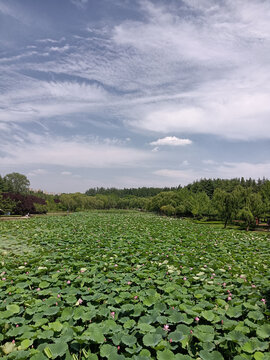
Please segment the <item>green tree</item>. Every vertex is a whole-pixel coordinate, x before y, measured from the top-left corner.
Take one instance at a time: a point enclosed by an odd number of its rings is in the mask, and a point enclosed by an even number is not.
[[[5,199],[0,195],[0,214],[4,214],[10,212],[11,214],[16,205],[16,202],[11,200],[12,199],[8,199],[10,198]]]
[[[27,193],[29,190],[30,182],[25,175],[18,173],[14,172],[14,173],[7,174],[4,178],[4,180],[7,184],[10,190],[9,191],[16,193],[22,193],[20,194]]]
[[[240,210],[238,214],[238,218],[239,218],[245,222],[246,230],[247,231],[249,231],[249,229],[252,223],[254,223],[254,217],[252,213],[248,207],[244,207],[244,208]]]
[[[224,227],[225,229],[228,223],[228,222],[232,220],[233,216],[236,214],[238,207],[236,194],[234,193],[229,193],[225,191],[218,188],[219,189],[216,189],[214,193],[213,200],[214,205],[216,208],[219,216],[224,222]]]

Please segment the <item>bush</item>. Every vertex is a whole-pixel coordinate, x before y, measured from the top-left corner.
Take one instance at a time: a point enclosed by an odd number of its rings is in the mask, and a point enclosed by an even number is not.
[[[175,215],[176,212],[174,207],[170,205],[165,205],[160,208],[161,213],[166,214],[164,215],[170,216]]]
[[[3,193],[2,196],[4,200],[8,200],[14,203],[14,206],[11,212],[16,215],[23,215],[29,213],[35,214],[40,212],[36,209],[35,205],[39,204],[40,205],[46,206],[46,202],[44,199],[37,197],[33,195],[24,195],[16,193]]]

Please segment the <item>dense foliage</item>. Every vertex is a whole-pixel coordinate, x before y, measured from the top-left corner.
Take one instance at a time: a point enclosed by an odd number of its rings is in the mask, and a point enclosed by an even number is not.
[[[21,215],[29,213],[33,214],[38,213],[46,213],[47,209],[46,208],[46,201],[43,199],[33,195],[27,194],[25,195],[17,193],[4,193],[2,196],[3,200],[10,201],[14,204],[12,208],[13,213]]]
[[[179,360],[200,359],[204,360],[243,359],[269,360],[270,314],[270,279],[269,274],[270,258],[269,237],[264,234],[244,233],[228,230],[216,229],[178,219],[137,212],[109,212],[78,213],[62,217],[48,217],[17,221],[0,222],[0,254],[2,266],[0,284],[0,341],[3,360],[12,359],[30,359],[35,360],[56,359],[88,359]]]
[[[231,221],[237,221],[248,230],[256,225],[262,217],[270,222],[270,180],[260,179],[256,181],[252,179],[237,178],[229,180],[221,179],[202,179],[184,187],[170,188],[157,188],[149,187],[122,189],[110,188],[106,189],[102,187],[89,189],[85,194],[79,193],[52,195],[41,192],[26,191],[29,181],[25,176],[17,173],[11,173],[0,179],[0,213],[10,212],[14,214],[39,213],[62,211],[72,212],[99,209],[137,209],[155,212],[169,216],[190,217],[197,219],[222,220],[225,228]],[[25,201],[19,200],[18,193],[14,192],[14,188],[24,190],[20,192],[24,197]],[[32,201],[32,195],[43,201]],[[32,206],[28,205],[32,202]]]
[[[141,197],[149,197],[157,195],[158,193],[168,191],[175,190],[178,188],[170,188],[166,187],[162,188],[147,187],[133,188],[126,188],[122,189],[112,188],[96,187],[98,188],[91,188],[86,191],[85,194],[90,196],[101,195],[113,195],[121,198],[122,197],[132,196]]]

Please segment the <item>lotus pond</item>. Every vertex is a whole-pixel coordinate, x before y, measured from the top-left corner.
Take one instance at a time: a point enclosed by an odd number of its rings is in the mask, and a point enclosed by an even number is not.
[[[264,360],[269,359],[270,315],[270,276],[269,272],[270,252],[270,241],[268,235],[213,228],[178,219],[160,217],[145,213],[117,211],[78,213],[63,217],[49,216],[18,221],[0,222],[0,352],[3,359],[30,359],[34,360],[57,359],[86,359],[181,360],[196,359],[209,360],[232,359],[236,360],[247,359]]]

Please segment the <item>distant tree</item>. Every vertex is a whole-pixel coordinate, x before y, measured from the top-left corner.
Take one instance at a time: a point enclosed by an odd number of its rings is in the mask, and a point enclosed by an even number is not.
[[[16,203],[15,201],[10,199],[11,198],[6,198],[2,195],[0,193],[0,214],[12,213],[16,205]]]
[[[4,178],[4,180],[9,188],[9,191],[15,193],[19,193],[23,194],[28,192],[29,190],[30,182],[25,175],[18,173],[14,172],[14,173],[7,174]]]
[[[247,231],[249,231],[251,224],[254,223],[254,217],[252,213],[248,207],[244,207],[244,208],[240,210],[238,214],[238,218],[239,218],[245,222],[246,230]]]
[[[210,211],[210,207],[211,203],[209,198],[207,194],[204,192],[201,192],[193,194],[192,195],[190,198],[191,210],[192,215],[196,218],[201,218],[204,216],[208,216]]]
[[[33,195],[22,194],[16,193],[6,193],[2,194],[2,196],[4,200],[6,200],[11,201],[15,203],[15,205],[12,210],[12,213],[18,215],[23,215],[29,213],[38,213],[37,209],[35,208],[35,204],[46,205],[46,201],[45,200],[40,198]]]
[[[261,187],[261,192],[260,192],[264,206],[264,213],[266,214],[270,214],[270,181],[265,179]]]
[[[229,221],[231,221],[233,217],[236,213],[238,208],[237,203],[237,198],[235,193],[230,193],[220,189],[216,189],[214,193],[213,200],[214,205],[217,210],[219,216],[224,222],[224,227],[225,229]]]

